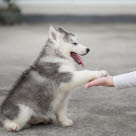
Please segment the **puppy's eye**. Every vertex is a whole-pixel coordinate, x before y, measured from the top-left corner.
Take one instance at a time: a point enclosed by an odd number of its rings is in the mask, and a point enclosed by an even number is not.
[[[71,43],[74,45],[77,45],[76,41],[75,43]]]

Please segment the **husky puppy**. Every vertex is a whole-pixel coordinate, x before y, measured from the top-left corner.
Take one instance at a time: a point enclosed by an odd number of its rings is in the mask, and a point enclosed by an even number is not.
[[[44,47],[36,61],[26,70],[23,73],[14,85],[6,98],[3,102],[1,106],[1,111],[2,123],[5,128],[10,131],[18,131],[25,127],[28,124],[36,120],[42,121],[51,122],[58,120],[62,126],[72,126],[73,122],[67,116],[67,103],[68,97],[72,89],[76,87],[80,86],[86,83],[91,80],[107,75],[107,71],[91,71],[87,70],[77,71],[74,65],[76,61],[76,63],[80,64],[84,67],[83,63],[79,55],[83,56],[89,52],[89,48],[86,47],[80,44],[79,43],[75,35],[67,32],[60,28],[56,30],[51,26],[49,29],[49,37]]]

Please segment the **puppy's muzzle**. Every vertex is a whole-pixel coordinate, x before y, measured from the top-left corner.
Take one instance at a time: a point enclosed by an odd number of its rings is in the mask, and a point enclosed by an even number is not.
[[[86,50],[86,55],[90,50],[88,47]]]

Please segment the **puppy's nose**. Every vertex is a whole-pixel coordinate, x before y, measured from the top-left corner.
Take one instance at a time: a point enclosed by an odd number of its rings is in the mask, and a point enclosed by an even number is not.
[[[91,50],[89,48],[86,49],[87,53]]]

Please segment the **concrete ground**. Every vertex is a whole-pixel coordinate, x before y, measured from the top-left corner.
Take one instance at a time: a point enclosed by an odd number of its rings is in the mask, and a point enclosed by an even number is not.
[[[72,127],[65,128],[56,123],[52,125],[43,125],[33,126],[32,128],[23,130],[21,132],[15,133],[5,131],[1,126],[0,129],[0,136],[44,136],[42,135],[49,136],[136,136],[136,92],[135,88],[119,90],[114,89],[116,88],[100,87],[92,87],[86,91],[83,86],[74,91],[69,103],[68,110],[68,116],[72,119],[74,123]],[[85,69],[95,70],[99,70],[106,69],[110,74],[115,75],[132,71],[136,70],[136,24],[87,24],[75,24],[59,23],[55,24],[51,23],[56,27],[60,26],[64,28],[77,34],[81,43],[89,47],[92,51],[86,56],[82,57],[85,65]],[[4,27],[0,26],[0,103],[4,99],[9,89],[20,74],[20,73],[30,65],[37,56],[43,45],[44,45],[48,35],[48,30],[49,24],[40,24],[30,25],[22,24],[24,25],[12,26]],[[77,69],[82,69],[80,65]]]

